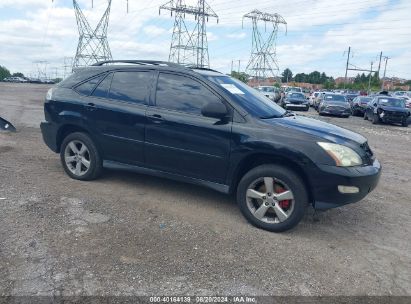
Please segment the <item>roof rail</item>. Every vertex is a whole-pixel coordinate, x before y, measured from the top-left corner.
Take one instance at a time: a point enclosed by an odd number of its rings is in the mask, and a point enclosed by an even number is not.
[[[108,60],[106,61],[102,61],[92,64],[92,66],[102,66],[108,64],[123,63],[127,64],[146,65],[166,66],[183,68],[185,67],[179,64],[165,61],[147,60]]]
[[[222,73],[216,70],[204,67],[199,67],[194,65],[192,66],[183,66],[190,69],[196,69],[200,70],[211,71],[219,73]]]

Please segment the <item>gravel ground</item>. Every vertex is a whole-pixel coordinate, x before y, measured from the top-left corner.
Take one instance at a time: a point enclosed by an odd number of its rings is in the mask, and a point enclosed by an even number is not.
[[[164,179],[117,171],[106,171],[102,178],[91,182],[82,182],[71,179],[64,173],[58,157],[44,145],[38,125],[42,118],[42,102],[48,87],[40,85],[14,84],[0,83],[0,116],[10,120],[18,129],[18,133],[0,133],[0,295],[214,295],[411,295],[411,155],[411,128],[388,125],[374,125],[358,117],[342,118],[320,117],[313,111],[303,114],[334,123],[365,135],[383,166],[383,172],[379,186],[361,202],[319,214],[319,221],[314,221],[311,209],[297,228],[285,233],[277,234],[257,229],[247,223],[236,206],[233,198],[207,189]]]

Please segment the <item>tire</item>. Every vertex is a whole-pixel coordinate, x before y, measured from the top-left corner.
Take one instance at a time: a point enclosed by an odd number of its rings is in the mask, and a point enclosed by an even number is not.
[[[403,119],[402,124],[401,122],[402,127],[408,127],[408,125],[407,118]]]
[[[368,120],[368,117],[365,111],[364,115],[363,119],[364,117],[364,120]]]
[[[372,124],[378,124],[379,120],[378,116],[376,115],[378,114],[373,114],[372,119]]]
[[[307,106],[305,110],[307,113],[309,110],[309,106]]]
[[[274,165],[262,165],[252,169],[243,176],[237,187],[237,202],[242,213],[251,224],[262,229],[274,232],[280,232],[288,230],[296,226],[301,220],[304,214],[309,201],[307,191],[303,182],[295,172],[285,167]],[[290,199],[275,202],[273,198],[277,197],[283,190],[289,195],[292,195]],[[275,196],[265,190],[267,184],[270,185],[272,181],[273,187],[282,189]],[[249,189],[254,189],[255,193],[259,195],[263,194],[262,198],[252,198],[247,194]],[[260,220],[255,213],[261,206],[264,210]],[[274,204],[277,209],[279,205],[283,212],[275,211]],[[288,201],[288,207],[280,204],[283,204]],[[254,186],[263,187],[255,190]],[[267,208],[265,204],[271,205]],[[288,214],[284,218],[284,213]],[[264,204],[263,199],[267,200]],[[275,193],[275,188],[272,192]]]
[[[62,142],[60,152],[60,157],[64,170],[71,178],[84,181],[96,179],[102,172],[102,159],[98,150],[92,139],[85,133],[80,132],[76,132],[68,135]],[[82,154],[83,144],[86,149]],[[65,161],[69,159],[76,158],[72,161]],[[77,170],[79,162],[80,170]],[[86,165],[88,162],[88,168]]]

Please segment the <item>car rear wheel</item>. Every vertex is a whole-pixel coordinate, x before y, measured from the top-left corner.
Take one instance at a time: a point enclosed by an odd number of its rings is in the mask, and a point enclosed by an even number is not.
[[[241,180],[237,189],[237,201],[241,211],[250,223],[257,227],[274,232],[280,232],[291,229],[298,224],[304,215],[305,209],[308,204],[308,195],[304,184],[298,175],[292,171],[284,167],[276,165],[263,165],[250,170]]]
[[[102,161],[97,148],[90,137],[86,133],[76,132],[68,135],[63,141],[60,151],[60,157],[65,171],[71,178],[79,180],[92,180],[97,178],[102,173]]]
[[[368,117],[366,112],[365,111],[363,118],[365,119],[363,120],[368,120]]]

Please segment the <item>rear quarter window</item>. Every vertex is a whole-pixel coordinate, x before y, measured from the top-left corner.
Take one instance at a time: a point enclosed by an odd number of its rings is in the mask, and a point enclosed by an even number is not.
[[[83,95],[89,96],[93,91],[95,87],[99,84],[102,79],[104,78],[105,74],[101,74],[75,87],[75,91]]]

